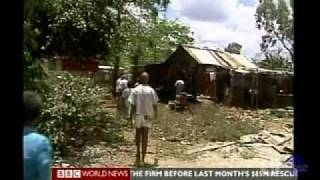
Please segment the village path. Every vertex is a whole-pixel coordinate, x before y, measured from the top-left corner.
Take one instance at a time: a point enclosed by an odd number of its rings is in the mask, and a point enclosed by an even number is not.
[[[170,141],[160,136],[157,131],[152,131],[149,137],[148,151],[146,158],[146,162],[150,167],[185,168],[191,168],[193,167],[200,168],[271,168],[290,167],[284,161],[290,157],[289,153],[281,154],[270,146],[260,143],[256,143],[250,148],[244,146],[234,145],[225,147],[212,151],[205,151],[197,153],[187,154],[188,150],[193,150],[205,147],[209,145],[217,145],[229,142],[206,142],[206,141],[187,143],[183,141]],[[77,156],[67,157],[61,162],[55,165],[59,167],[133,167],[136,149],[134,141],[134,129],[127,127],[125,121],[123,121],[122,131],[124,138],[124,142],[114,145],[107,144],[106,142],[99,142],[91,145],[87,145],[79,152],[77,152]],[[159,145],[160,151],[158,155],[159,159],[158,166],[153,166],[154,161],[156,154],[156,145]],[[274,130],[278,132],[284,131],[283,129],[279,129],[279,125],[266,127],[269,130]],[[156,126],[155,129],[160,128]]]

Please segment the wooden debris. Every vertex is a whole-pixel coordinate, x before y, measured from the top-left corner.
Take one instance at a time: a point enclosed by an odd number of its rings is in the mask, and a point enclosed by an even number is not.
[[[286,137],[286,134],[275,132],[270,132],[271,135],[276,135],[282,137]]]
[[[230,146],[235,144],[238,142],[229,142],[231,143],[227,143],[222,145],[213,145],[204,147],[199,149],[193,150],[186,152],[186,154],[190,154],[206,151],[212,151],[223,148],[224,147]]]
[[[290,146],[284,146],[283,150],[287,152],[289,153],[287,154],[293,153],[293,148]]]
[[[281,147],[277,146],[270,146],[281,154],[291,154],[293,152],[293,148],[288,146],[279,146]]]
[[[269,142],[270,142],[274,145],[278,146],[284,142],[284,139],[278,136],[271,136],[269,140]]]
[[[276,146],[270,146],[281,154],[289,154],[281,148],[280,148]]]
[[[290,141],[284,145],[284,150],[285,150],[289,152],[293,152],[293,141],[292,140]],[[291,138],[292,138],[292,137],[291,136]]]
[[[292,140],[292,136],[291,136],[287,137],[287,138],[283,140],[284,141],[279,144],[280,145],[282,145],[287,142],[291,140]]]

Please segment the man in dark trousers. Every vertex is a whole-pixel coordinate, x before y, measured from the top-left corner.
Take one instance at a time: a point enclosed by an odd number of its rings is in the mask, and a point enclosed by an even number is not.
[[[132,106],[133,113],[135,117],[135,121],[136,135],[135,137],[137,149],[136,160],[136,166],[144,165],[147,148],[149,131],[152,125],[152,119],[156,119],[158,115],[157,110],[157,104],[159,100],[157,95],[154,89],[148,85],[149,77],[148,73],[143,72],[140,77],[141,84],[136,87],[132,92],[129,97],[128,101]],[[142,160],[140,154],[140,145],[142,145]],[[140,143],[142,138],[142,144]]]

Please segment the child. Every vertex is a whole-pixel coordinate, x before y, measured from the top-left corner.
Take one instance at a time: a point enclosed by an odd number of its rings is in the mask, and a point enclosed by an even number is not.
[[[35,93],[27,90],[24,94],[24,132],[23,139],[24,143],[23,148],[24,154],[23,159],[24,157],[24,180],[51,180],[51,161],[52,151],[50,143],[48,138],[38,133],[33,129],[33,125],[38,119],[40,115],[42,102],[40,96]]]

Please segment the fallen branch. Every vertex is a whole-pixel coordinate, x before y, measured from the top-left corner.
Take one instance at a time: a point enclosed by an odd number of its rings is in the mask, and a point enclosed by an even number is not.
[[[224,147],[225,147],[236,144],[237,143],[239,142],[230,142],[232,143],[228,143],[223,145],[219,145],[209,146],[202,148],[194,150],[193,150],[186,152],[186,154],[190,154],[206,151],[212,151],[223,148]]]

